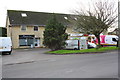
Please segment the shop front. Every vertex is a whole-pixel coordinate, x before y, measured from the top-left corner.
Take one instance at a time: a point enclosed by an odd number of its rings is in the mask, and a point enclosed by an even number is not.
[[[19,35],[19,47],[40,47],[40,38],[39,37],[35,37],[35,35]]]

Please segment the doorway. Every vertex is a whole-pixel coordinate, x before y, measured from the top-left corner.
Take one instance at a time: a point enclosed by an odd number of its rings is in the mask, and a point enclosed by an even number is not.
[[[40,38],[35,38],[34,45],[36,47],[40,47]]]

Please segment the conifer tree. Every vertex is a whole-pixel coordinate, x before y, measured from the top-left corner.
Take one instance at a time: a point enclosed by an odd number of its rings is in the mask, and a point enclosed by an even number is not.
[[[57,21],[56,16],[54,13],[52,17],[50,20],[49,19],[47,25],[45,26],[44,37],[44,42],[43,40],[44,45],[52,50],[58,50],[63,48],[65,44],[65,41],[68,37],[67,33],[65,33],[66,29],[66,27]]]

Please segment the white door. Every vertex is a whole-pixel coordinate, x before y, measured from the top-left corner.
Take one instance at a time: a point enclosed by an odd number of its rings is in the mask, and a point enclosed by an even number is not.
[[[34,41],[35,47],[40,47],[40,39],[39,38],[35,38],[35,43]]]
[[[38,46],[36,47],[40,47],[40,39],[37,39],[37,44]]]

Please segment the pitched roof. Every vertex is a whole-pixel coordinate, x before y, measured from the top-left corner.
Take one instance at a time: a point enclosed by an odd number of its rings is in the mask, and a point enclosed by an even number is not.
[[[26,11],[11,10],[8,10],[7,12],[10,22],[11,25],[42,25],[43,26],[47,24],[48,19],[50,19],[53,13],[38,12]],[[64,25],[69,25],[69,23],[68,19],[69,19],[71,15],[69,14],[63,14],[55,13],[56,15],[57,20]]]

